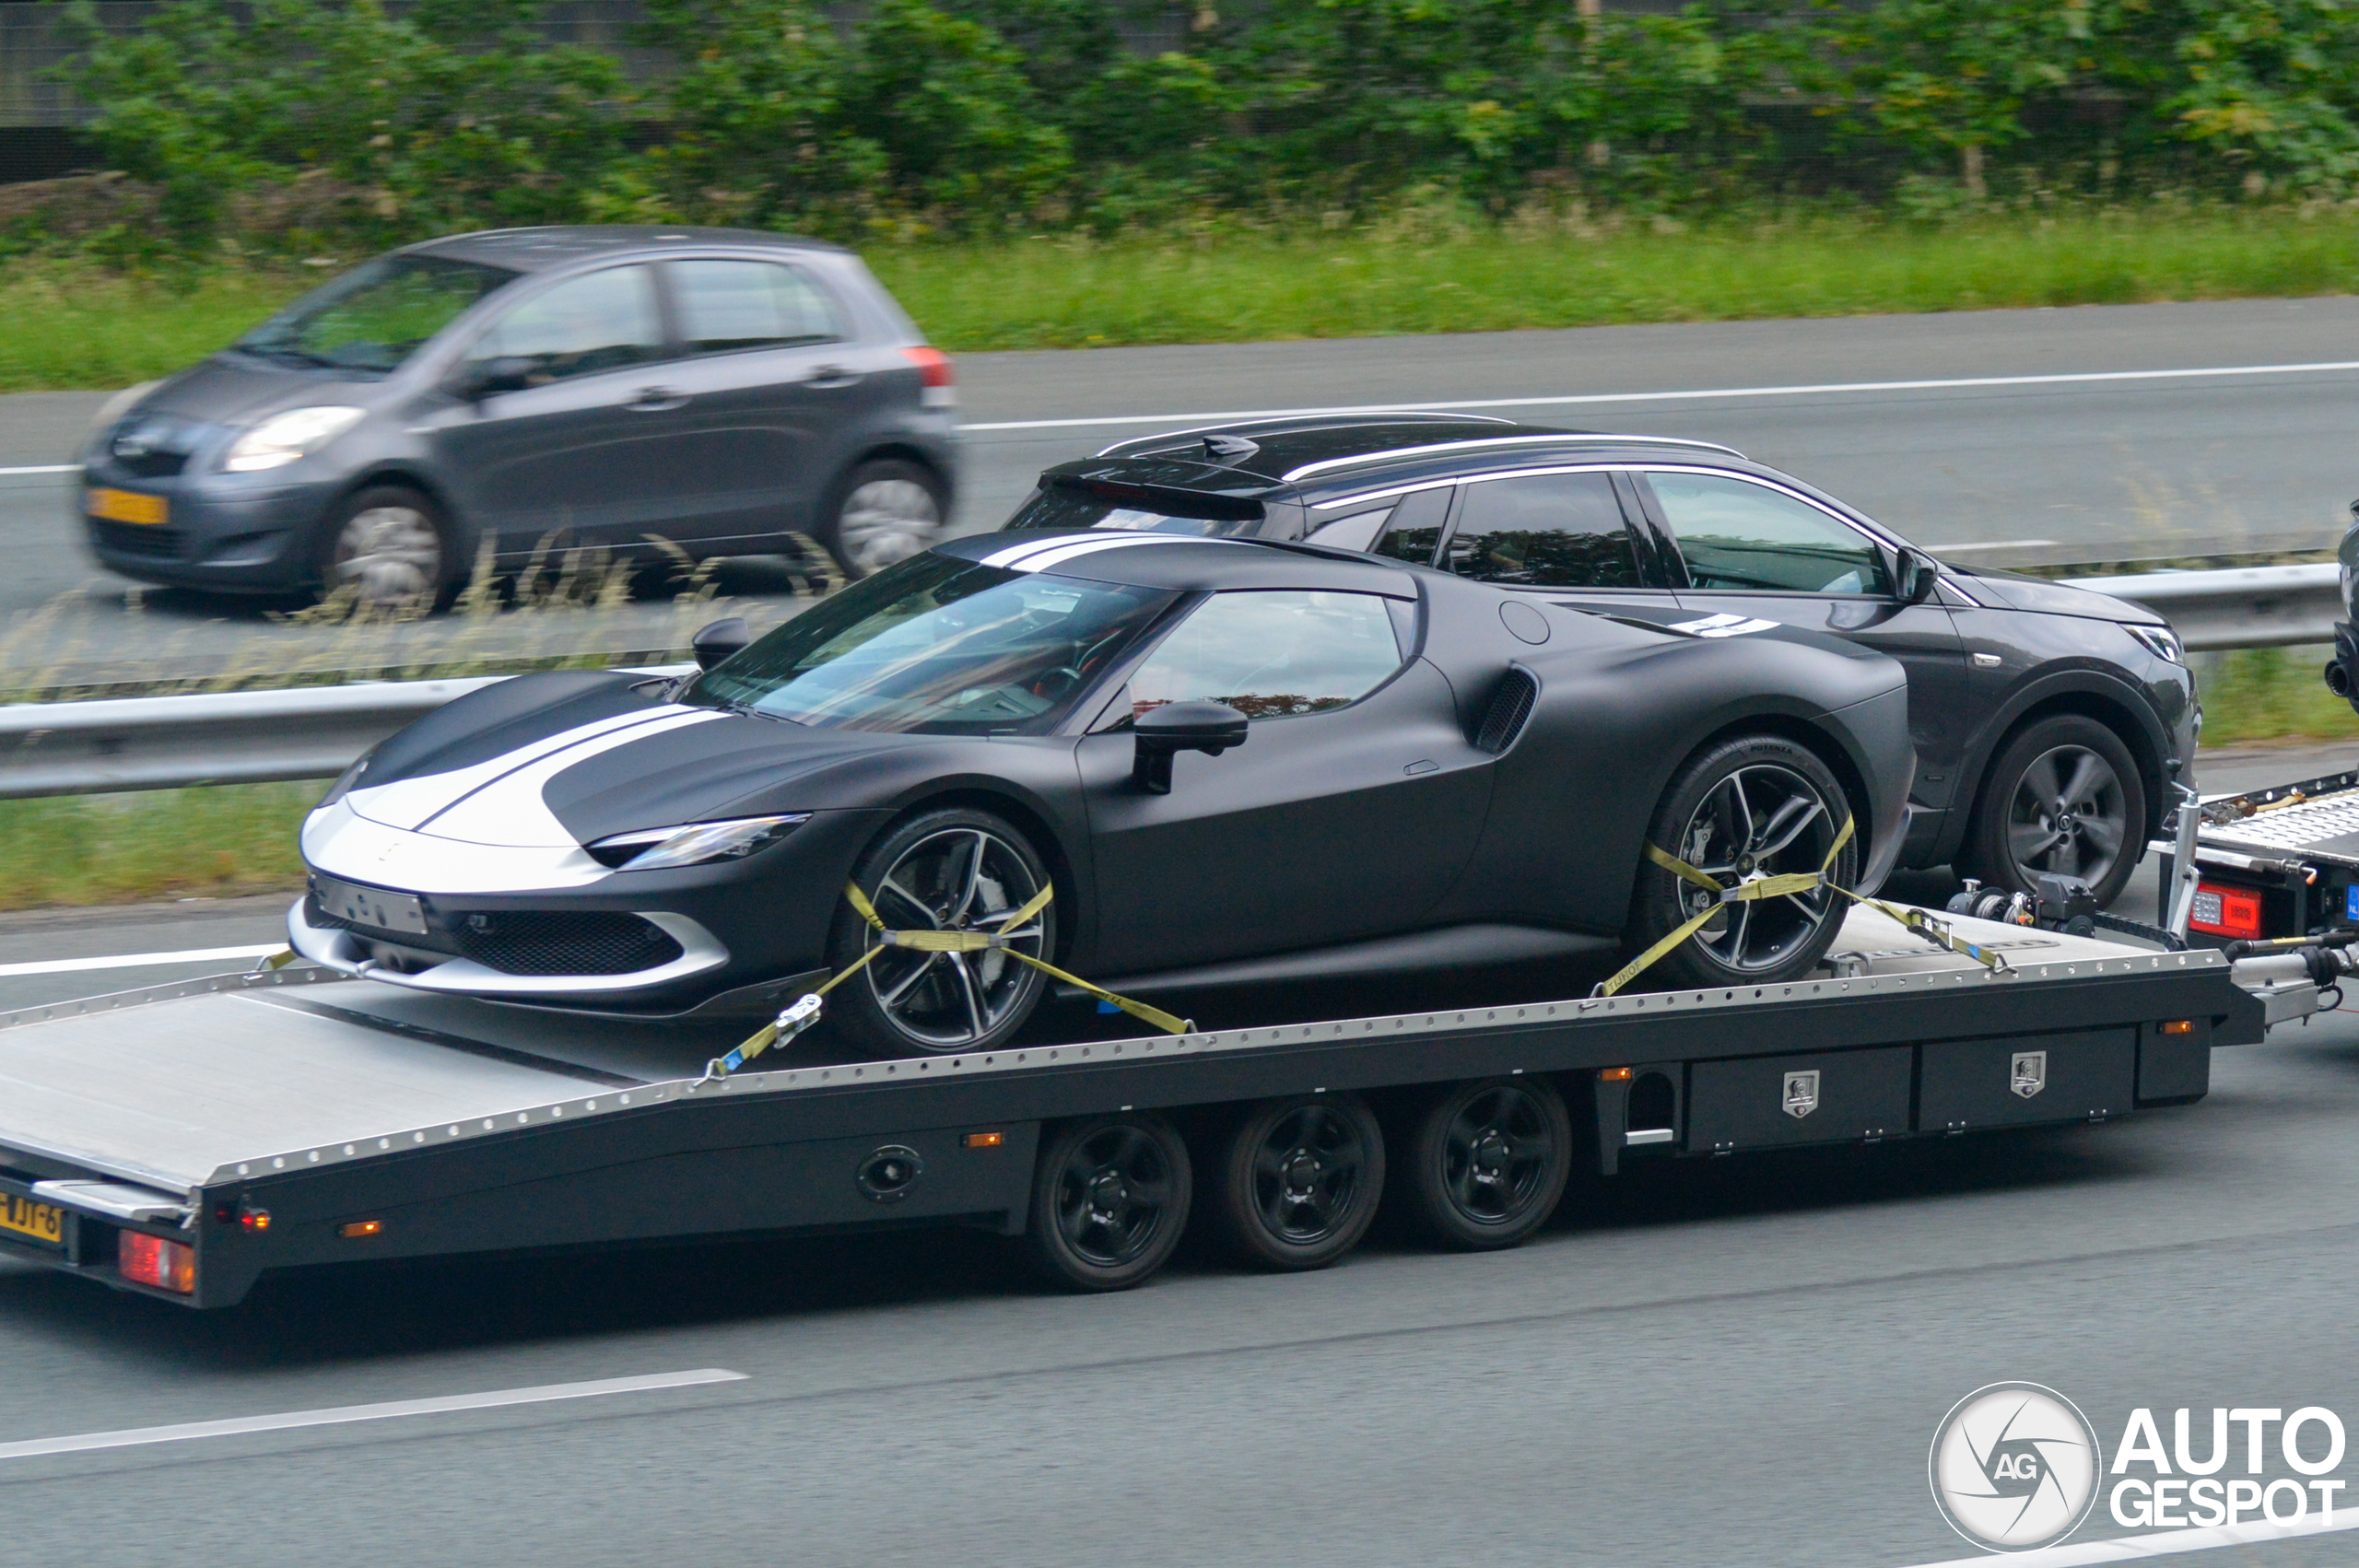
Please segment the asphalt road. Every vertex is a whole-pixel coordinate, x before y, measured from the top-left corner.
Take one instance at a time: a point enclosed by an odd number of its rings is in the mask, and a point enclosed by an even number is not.
[[[1999,564],[2320,548],[2332,544],[2359,482],[2348,456],[2348,433],[2359,420],[2359,369],[2251,375],[2217,372],[2359,361],[2359,299],[2332,298],[1588,329],[1460,336],[968,356],[958,361],[969,443],[959,528],[986,529],[1004,519],[1039,469],[1121,438],[1242,411],[1473,402],[1503,417],[1722,440],[1825,486],[1927,544]],[[0,541],[12,567],[0,584],[0,684],[36,671],[55,681],[149,678],[238,662],[390,663],[438,651],[653,647],[714,610],[673,607],[661,589],[601,615],[554,614],[497,628],[445,622],[389,636],[273,625],[253,603],[127,590],[82,558],[66,518],[71,474],[0,472]],[[100,394],[55,393],[0,398],[0,470],[66,462]],[[718,587],[756,616],[782,613],[794,582],[776,563],[750,562],[726,568]],[[1997,380],[2009,384],[1901,386],[1894,383]]]
[[[2208,1101],[2102,1128],[1650,1166],[1577,1186],[1550,1230],[1513,1254],[1447,1257],[1382,1241],[1326,1274],[1273,1279],[1196,1257],[1138,1293],[1086,1300],[1040,1293],[989,1237],[933,1233],[323,1271],[266,1280],[244,1308],[204,1316],[0,1261],[0,1442],[720,1368],[736,1382],[0,1461],[0,1560],[29,1564],[502,1564],[1003,1562],[1027,1565],[1837,1564],[1877,1568],[1967,1557],[1927,1497],[1925,1445],[1952,1402],[1998,1379],[2046,1382],[2081,1404],[2111,1452],[2130,1410],[2263,1406],[2359,1410],[2350,1283],[2359,1270],[2359,1021],[2343,1015],[2216,1057]],[[0,921],[0,965],[272,940],[267,904],[198,904]],[[2316,769],[2315,755],[2272,752],[2207,758],[2206,788],[2241,788]],[[2199,1562],[2344,1562],[2347,1537],[2205,1552]],[[0,1008],[58,995],[57,977],[0,971]],[[67,993],[147,983],[186,966],[67,977]],[[2124,1535],[2099,1511],[2083,1539]]]

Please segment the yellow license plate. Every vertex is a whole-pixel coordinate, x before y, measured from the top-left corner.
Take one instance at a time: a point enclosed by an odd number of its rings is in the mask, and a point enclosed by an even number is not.
[[[168,502],[165,497],[123,491],[105,487],[90,489],[86,498],[86,510],[93,517],[138,525],[164,525],[168,519]]]
[[[44,1246],[63,1247],[63,1211],[55,1207],[12,1195],[0,1194],[0,1230],[26,1237]]]

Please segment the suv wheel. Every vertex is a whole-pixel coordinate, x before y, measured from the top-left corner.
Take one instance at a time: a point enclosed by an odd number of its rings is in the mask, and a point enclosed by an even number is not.
[[[2033,893],[2036,875],[2051,872],[2078,878],[2091,885],[2101,908],[2118,896],[2144,851],[2146,827],[2145,802],[2138,771],[2126,744],[2104,724],[2078,714],[2055,715],[2027,726],[2002,748],[1988,775],[1966,834],[1964,861],[1989,885],[2011,892]]]
[[[816,528],[816,536],[849,579],[859,579],[930,548],[942,536],[946,519],[945,493],[940,478],[925,466],[907,461],[888,460],[862,463],[842,478]]]

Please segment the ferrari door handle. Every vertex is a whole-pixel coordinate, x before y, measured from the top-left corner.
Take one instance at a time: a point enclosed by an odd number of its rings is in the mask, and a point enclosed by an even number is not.
[[[814,370],[805,380],[805,384],[814,388],[825,390],[851,386],[864,379],[861,373],[840,366],[825,366]]]
[[[639,389],[626,406],[635,412],[662,412],[675,409],[685,405],[689,400],[687,394],[670,387],[653,386]]]

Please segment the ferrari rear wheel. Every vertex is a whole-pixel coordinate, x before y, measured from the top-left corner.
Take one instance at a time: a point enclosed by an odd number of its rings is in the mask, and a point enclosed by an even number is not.
[[[1826,872],[1832,881],[1849,887],[1857,879],[1860,838],[1841,836],[1850,807],[1828,766],[1808,749],[1779,735],[1751,735],[1721,742],[1689,762],[1674,778],[1653,822],[1649,840],[1723,888],[1794,873]],[[1729,900],[1649,860],[1639,865],[1626,940],[1633,954],[1644,951],[1698,915],[1712,911],[1712,919],[1657,961],[1641,983],[1649,988],[1771,983],[1794,979],[1816,965],[1841,928],[1848,902],[1825,886],[1756,900]]]
[[[1050,884],[1046,864],[1018,829],[993,814],[967,807],[924,813],[891,829],[863,858],[852,876],[888,930],[978,932],[1006,937],[1004,949],[944,953],[888,945],[830,996],[829,1014],[860,1043],[884,1056],[953,1053],[993,1048],[1019,1030],[1043,994],[1045,977],[1012,953],[1047,958],[1053,949],[1055,911],[1052,905],[1011,928],[1008,919]],[[874,944],[877,933],[846,902],[832,930],[828,965],[840,970]]]

